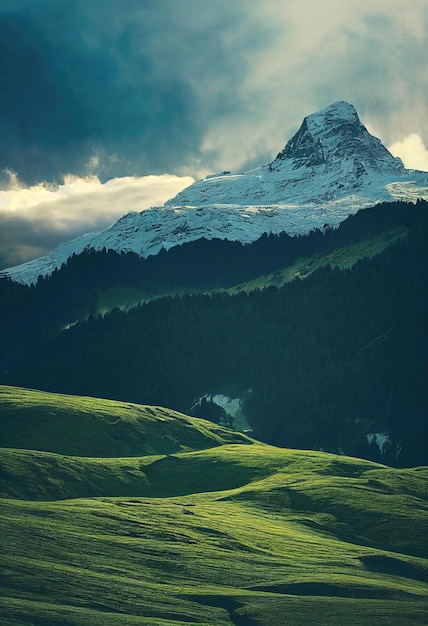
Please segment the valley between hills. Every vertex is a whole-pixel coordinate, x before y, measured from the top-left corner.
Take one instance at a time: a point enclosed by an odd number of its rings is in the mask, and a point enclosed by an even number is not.
[[[212,423],[158,407],[55,394],[2,386],[0,392],[2,454],[0,487],[3,526],[1,539],[2,583],[1,623],[5,625],[129,625],[172,626],[176,624],[229,625],[318,624],[386,624],[414,625],[428,622],[428,553],[425,539],[428,535],[428,467],[394,469],[371,461],[307,450],[279,449]]]

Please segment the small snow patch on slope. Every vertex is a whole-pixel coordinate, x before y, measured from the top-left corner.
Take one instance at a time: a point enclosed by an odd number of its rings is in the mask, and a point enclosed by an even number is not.
[[[371,433],[367,434],[367,440],[369,444],[373,443],[377,445],[379,449],[382,454],[386,451],[386,447],[391,444],[391,440],[390,440],[388,431],[383,433]]]

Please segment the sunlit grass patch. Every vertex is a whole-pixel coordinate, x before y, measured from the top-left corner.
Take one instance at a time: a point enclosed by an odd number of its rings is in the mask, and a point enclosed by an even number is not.
[[[154,454],[164,454],[206,448],[232,442],[252,443],[244,434],[234,432],[210,422],[186,416],[174,410],[96,398],[50,393],[14,387],[0,386],[1,436],[2,447],[41,450],[63,454],[96,457],[138,456]]]

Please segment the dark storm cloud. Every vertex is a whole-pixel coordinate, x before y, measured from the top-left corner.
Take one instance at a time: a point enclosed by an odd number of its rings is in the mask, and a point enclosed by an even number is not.
[[[37,21],[25,15],[11,11],[0,15],[0,134],[1,140],[0,167],[13,169],[21,173],[24,178],[39,179],[74,164],[75,148],[85,142],[87,135],[85,103],[79,99],[63,68],[56,58],[55,47],[38,28]]]
[[[3,0],[0,7],[0,167],[16,170],[22,179],[32,183],[68,172],[82,174],[94,171],[104,177],[170,172],[196,174],[214,168],[233,169],[254,166],[275,156],[298,126],[303,116],[340,98],[354,102],[364,121],[369,121],[384,141],[398,141],[415,131],[428,143],[426,106],[428,45],[427,38],[428,4],[423,0],[407,3],[402,0],[350,0],[346,3],[333,0],[315,4],[312,0],[206,0]]]
[[[44,227],[41,233],[40,224],[36,221],[31,221],[17,216],[13,217],[0,214],[0,269],[17,265],[28,259],[39,257],[60,244],[63,240],[58,232],[51,228],[49,228],[49,224],[43,224]]]
[[[249,37],[257,41],[263,29],[248,10],[253,2],[219,2],[202,6],[194,0],[163,0],[159,2],[54,0],[56,2],[12,2],[0,8],[0,131],[1,135],[0,168],[12,168],[28,183],[50,178],[63,172],[84,173],[91,158],[96,155],[103,176],[165,172],[176,169],[187,161],[196,161],[208,121],[240,107],[240,84],[244,81],[249,68],[248,59],[254,51],[248,47]]]

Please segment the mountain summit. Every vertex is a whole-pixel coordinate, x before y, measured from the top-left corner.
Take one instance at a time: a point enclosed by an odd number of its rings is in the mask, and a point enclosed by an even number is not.
[[[278,155],[274,162],[270,166],[272,170],[281,169],[285,161],[291,161],[294,167],[337,166],[338,162],[342,165],[344,160],[351,160],[357,178],[374,172],[379,175],[389,174],[400,175],[405,174],[405,169],[401,160],[391,155],[379,139],[371,135],[360,121],[355,107],[351,104],[341,101],[332,104],[316,113],[305,117],[299,130]]]
[[[392,156],[379,139],[371,135],[360,121],[355,107],[347,102],[340,101],[304,118],[300,128],[273,162],[240,175],[229,175],[211,176],[190,186],[166,204],[171,205],[204,205],[216,202],[259,204],[264,203],[322,203],[357,192],[365,186],[376,184],[385,177],[399,179],[408,173],[400,159]]]
[[[36,282],[39,276],[48,276],[73,254],[79,254],[86,249],[134,252],[143,257],[158,254],[160,250],[199,239],[224,239],[246,243],[255,242],[263,233],[306,235],[312,230],[336,226],[352,213],[383,201],[428,199],[428,173],[405,169],[401,160],[392,156],[379,139],[371,135],[360,121],[352,104],[340,101],[304,118],[301,127],[272,162],[247,172],[235,174],[224,172],[194,183],[161,207],[155,207],[139,213],[128,213],[105,231],[87,234],[60,246],[48,255],[0,273],[20,282],[29,284]]]

